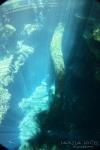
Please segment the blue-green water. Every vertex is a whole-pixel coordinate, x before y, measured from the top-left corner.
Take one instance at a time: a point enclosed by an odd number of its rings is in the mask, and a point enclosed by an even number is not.
[[[100,138],[100,122],[99,118],[100,110],[99,106],[100,104],[100,93],[99,95],[100,87],[100,3],[95,0],[77,0],[73,1],[67,0],[16,0],[16,2],[9,0],[7,2],[0,6],[0,144],[1,144],[12,150],[18,149],[20,146],[20,150],[32,150],[31,148],[40,150],[40,148],[44,150],[66,150],[64,149],[72,150],[76,148],[80,149],[85,146],[88,149],[92,149],[99,146]],[[21,147],[26,143],[29,144],[30,149]]]

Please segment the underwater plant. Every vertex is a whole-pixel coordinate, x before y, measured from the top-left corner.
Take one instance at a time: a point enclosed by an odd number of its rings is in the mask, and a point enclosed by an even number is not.
[[[0,125],[2,123],[2,119],[3,120],[6,113],[9,108],[9,101],[11,97],[11,95],[8,90],[9,89],[7,89],[2,86],[0,86]]]
[[[36,121],[36,114],[37,114],[42,111],[47,110],[48,110],[49,97],[48,96],[47,86],[42,84],[41,82],[41,85],[37,87],[36,88],[33,92],[31,96],[28,98],[23,98],[19,104],[19,108],[24,112],[24,117],[22,121],[21,121],[19,126],[20,132],[20,138],[22,142],[22,143],[26,141],[40,132],[40,129]]]
[[[61,106],[62,100],[60,100],[64,98],[61,98],[63,94],[64,90],[64,86],[65,72],[65,67],[63,55],[62,48],[62,41],[64,30],[64,25],[61,23],[59,23],[56,28],[53,34],[50,46],[51,57],[53,62],[55,73],[55,78],[56,76],[55,83],[55,95],[53,99],[53,103],[54,102],[52,107],[55,111],[56,110],[58,106],[59,109]]]
[[[11,77],[12,69],[13,55],[7,57],[6,55],[0,62],[0,84],[4,86],[8,86],[9,84],[9,83],[13,81],[13,78]]]
[[[31,35],[34,31],[36,31],[40,29],[39,25],[35,23],[36,24],[26,24],[24,27],[24,29],[22,33],[27,35]]]
[[[12,35],[16,32],[16,28],[12,25],[10,24],[6,24],[4,25],[0,24],[0,33],[1,37],[6,39]]]
[[[88,38],[85,38],[89,48],[90,52],[93,56],[95,59],[93,67],[93,74],[95,75],[93,75],[95,79],[99,82],[100,82],[100,70],[99,72],[100,68],[99,70],[100,55],[100,25],[96,24],[98,25],[94,25],[92,30],[89,34],[88,32],[89,36],[86,37]]]
[[[23,66],[25,62],[29,55],[33,53],[34,52],[33,48],[27,45],[23,44],[23,42],[18,42],[17,45],[16,52],[13,54],[8,55],[3,57],[0,61],[0,124],[1,124],[3,119],[6,114],[6,113],[9,108],[10,101],[11,97],[11,93],[9,92],[8,88],[11,83],[13,83],[15,75],[16,75],[21,67],[22,66]],[[11,28],[12,30],[12,27],[8,27]]]
[[[60,23],[59,23],[56,28],[53,34],[51,42],[50,49],[51,56],[53,63],[55,71],[55,74],[56,78],[54,86],[51,87],[52,92],[52,96],[51,97],[46,85],[42,85],[42,84],[38,87],[35,90],[32,95],[28,98],[26,98],[22,99],[21,103],[19,103],[19,107],[24,111],[25,116],[23,120],[20,124],[19,127],[21,132],[20,133],[20,137],[22,142],[20,147],[19,150],[29,150],[33,149],[40,150],[47,150],[48,148],[47,143],[42,143],[42,144],[39,148],[39,144],[37,140],[37,145],[29,143],[28,139],[29,140],[33,141],[34,144],[34,138],[40,135],[41,138],[43,138],[42,136],[46,137],[49,133],[48,129],[51,124],[51,127],[53,122],[56,117],[58,118],[60,112],[62,108],[64,87],[65,68],[63,55],[62,52],[62,40],[64,29],[64,25]],[[59,149],[56,145],[52,145],[51,148],[51,150],[55,150]],[[41,118],[41,114],[42,115],[44,114],[43,118]],[[51,134],[52,129],[52,127],[51,130],[49,128]],[[26,135],[27,131],[29,134]],[[27,139],[23,138],[26,137],[27,137]],[[55,122],[56,124],[58,123],[56,122]],[[27,124],[27,126],[24,125]],[[51,100],[52,102],[49,101]],[[29,120],[30,118],[30,122]]]
[[[100,26],[96,26],[98,27],[94,28],[93,32],[93,36],[94,40],[100,42]]]
[[[35,111],[34,109],[32,110],[31,108],[30,112],[26,113],[28,114],[25,113],[25,117],[24,118],[20,123],[19,127],[20,131],[20,138],[21,142],[24,142],[31,138],[40,132],[39,126],[38,125],[35,120],[36,109]]]
[[[32,146],[27,142],[24,143],[24,144],[20,146],[19,150],[33,150],[33,146]]]
[[[15,67],[14,72],[15,73],[17,73],[20,67],[24,65],[25,61],[28,57],[28,56],[34,52],[34,49],[31,47],[27,45],[23,44],[23,41],[18,41],[17,44],[17,50],[15,54],[16,60],[14,63],[14,69]]]
[[[93,24],[93,26],[91,30],[90,31],[86,31],[83,35],[83,36],[87,41],[89,45],[91,45],[90,42],[92,41],[96,42],[100,42],[100,25],[96,24],[98,25]]]
[[[11,76],[11,72],[12,68],[11,67],[13,58],[12,54],[10,57],[4,57],[0,62],[0,125],[2,121],[4,117],[4,116],[6,113],[9,107],[9,103],[11,96],[11,95],[8,90],[7,88],[10,82],[11,83],[13,81],[13,77]]]
[[[50,48],[51,53],[51,57],[53,61],[56,73],[57,74],[58,74],[59,79],[62,75],[63,77],[65,67],[63,58],[62,47],[62,38],[64,30],[64,25],[60,23],[59,23],[55,31],[54,32],[51,43]]]
[[[36,87],[35,91],[33,91],[32,95],[28,98],[23,98],[19,104],[19,106],[23,111],[27,111],[28,108],[28,112],[31,108],[32,110],[34,106],[34,110],[36,110],[35,107],[37,108],[38,106],[38,109],[44,109],[48,106],[45,106],[48,104],[46,104],[48,101],[48,93],[46,85],[44,86],[45,85],[41,85],[37,87]]]

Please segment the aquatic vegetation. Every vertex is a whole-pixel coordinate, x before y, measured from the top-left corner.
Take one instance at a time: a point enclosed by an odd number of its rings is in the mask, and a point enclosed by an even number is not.
[[[99,27],[93,29],[91,23],[95,21],[99,23],[99,15],[95,17],[96,11],[91,15],[94,7],[96,7],[94,2],[78,0],[79,3],[63,0],[16,0],[10,0],[7,5],[1,8],[1,19],[2,24],[0,24],[0,117],[1,131],[4,126],[4,140],[1,136],[0,142],[8,143],[10,150],[17,144],[21,143],[19,150],[50,150],[73,149],[67,144],[62,142],[68,140],[74,140],[78,138],[85,139],[95,137],[95,130],[99,133],[96,127],[100,125],[99,120],[97,123],[95,118],[96,114],[95,109],[99,115],[99,105],[97,107],[95,103],[99,104],[99,94],[100,72],[99,66],[100,55],[99,51],[100,47],[100,34]],[[45,82],[40,83],[40,80],[48,74],[47,83]],[[85,39],[81,36],[86,29],[91,32],[86,34]],[[87,137],[85,138],[85,128],[87,128]],[[75,17],[76,12],[79,14]],[[10,135],[10,139],[6,140]],[[97,126],[93,125],[98,123]],[[91,16],[94,16],[93,20]],[[99,138],[97,133],[97,139]],[[88,28],[89,25],[92,27]],[[1,135],[3,135],[3,130]]]
[[[27,54],[33,53],[33,48],[27,45],[23,44],[23,41],[18,41],[17,44],[17,49],[18,49],[17,53],[20,54],[21,54],[27,57],[29,55]]]
[[[57,145],[53,145],[47,146],[45,143],[40,149],[38,146],[34,146],[34,147],[33,149],[33,145],[27,142],[24,143],[24,144],[20,146],[19,150],[49,150],[47,149],[54,150],[61,150]]]
[[[5,56],[0,62],[0,84],[4,86],[8,86],[10,82],[14,81],[13,80],[13,78],[11,76],[12,71],[12,67],[13,55],[9,56],[10,57]]]
[[[9,84],[10,83],[13,81],[13,77],[11,76],[11,72],[12,68],[11,67],[13,58],[12,54],[10,57],[5,57],[1,60],[0,61],[0,125],[2,121],[4,117],[4,116],[6,113],[9,107],[9,103],[11,96],[11,95],[8,90],[7,87]]]
[[[22,99],[20,103],[19,104],[19,108],[24,112],[25,116],[23,120],[21,122],[19,126],[20,130],[20,138],[22,142],[24,142],[29,139],[33,136],[35,136],[39,131],[40,133],[40,130],[36,121],[36,114],[42,111],[47,110],[48,110],[48,107],[49,99],[46,85],[42,85],[42,83],[40,86],[36,87],[35,91],[33,91],[32,95],[28,98],[26,98]]]
[[[36,119],[37,114],[41,114],[43,111],[47,111],[50,113],[47,113],[45,121],[46,121],[50,120],[47,118],[50,117],[52,121],[52,113],[54,117],[58,114],[59,111],[57,110],[61,108],[61,101],[63,101],[62,97],[61,97],[63,90],[63,88],[61,82],[63,82],[65,72],[65,68],[63,56],[62,51],[62,39],[64,30],[64,26],[60,23],[56,28],[53,35],[50,47],[51,56],[54,64],[55,70],[57,77],[57,82],[53,87],[52,85],[50,89],[52,96],[51,95],[52,99],[53,102],[49,112],[50,102],[49,103],[50,98],[50,93],[48,93],[47,86],[47,85],[43,83],[38,88],[37,86],[35,90],[29,98],[25,98],[19,103],[19,107],[24,111],[25,116],[19,127],[21,132],[20,131],[20,136],[22,143],[21,150],[24,150],[25,139],[27,144],[29,139],[30,139],[36,135],[40,132],[41,132],[41,129],[38,128],[37,120]],[[43,144],[43,148],[44,150],[47,146],[47,144],[45,148]],[[27,147],[31,147],[30,143]],[[56,149],[55,145],[52,149]],[[28,118],[31,118],[29,122],[28,119]],[[32,129],[34,132],[34,133],[31,131]],[[30,133],[26,135],[27,132]],[[26,128],[25,125],[25,124],[27,124]],[[49,123],[50,122],[46,123],[49,124]],[[36,129],[37,127],[38,129],[38,130]],[[24,138],[27,137],[26,139]],[[54,107],[53,105],[54,103]],[[29,130],[27,131],[25,130]],[[32,117],[29,117],[30,116]],[[33,126],[30,126],[31,125]],[[34,134],[31,134],[32,133]]]
[[[18,41],[17,44],[17,48],[16,55],[17,57],[15,63],[14,61],[14,66],[15,70],[14,68],[14,73],[17,73],[20,67],[24,65],[25,61],[29,56],[31,54],[34,52],[34,49],[31,47],[27,45],[23,44],[23,41]]]
[[[15,53],[12,55],[13,54],[9,55],[8,55],[4,57],[0,60],[0,123],[2,123],[2,121],[9,107],[9,103],[11,98],[11,94],[8,90],[8,88],[7,90],[8,86],[14,81],[15,74],[16,75],[21,67],[22,66],[23,66],[26,60],[29,56],[29,55],[33,53],[33,48],[29,46],[24,44],[21,42],[20,41],[17,45],[17,49]],[[11,30],[15,30],[10,26],[10,27],[8,26]]]
[[[100,42],[100,26],[96,27],[93,31],[93,36],[94,40]]]
[[[3,120],[6,113],[9,107],[9,101],[11,97],[11,95],[8,90],[9,89],[7,89],[2,86],[0,86],[0,125],[2,123],[2,119]]]
[[[87,33],[86,34],[88,35],[84,35],[84,37],[86,40],[90,49],[90,50],[94,56],[95,56],[96,60],[100,60],[100,52],[99,48],[100,40],[100,26],[99,25],[95,25],[92,30],[91,32]]]
[[[23,111],[27,111],[28,108],[28,112],[29,110],[34,108],[34,111],[39,110],[43,110],[48,106],[46,106],[48,102],[48,94],[46,86],[44,86],[40,85],[40,86],[35,89],[35,90],[29,98],[23,98],[21,102],[20,101],[19,106]]]
[[[4,26],[4,30],[9,33],[11,34],[17,31],[16,30],[16,29],[13,25],[9,24],[5,24]]]
[[[33,107],[33,111],[31,108],[31,111],[27,113],[27,114],[21,122],[19,126],[20,132],[20,138],[21,142],[24,142],[28,140],[40,132],[40,130],[37,123],[36,124],[35,117],[35,113],[36,113]]]
[[[64,30],[64,25],[61,23],[59,23],[56,28],[53,34],[50,46],[51,57],[53,62],[56,76],[55,87],[55,94],[53,98],[53,104],[52,109],[55,110],[60,109],[63,97],[62,99],[61,96],[63,95],[64,85],[65,71],[65,67],[63,55],[62,48],[62,41]]]
[[[20,146],[19,150],[33,150],[33,146],[31,145],[27,142],[24,143],[24,144]]]
[[[1,37],[6,39],[12,35],[16,32],[16,28],[12,25],[10,24],[6,24],[4,25],[0,25],[1,29],[0,28],[0,33]]]
[[[62,50],[62,40],[64,29],[64,25],[60,23],[59,23],[57,27],[54,32],[51,43],[50,48],[51,52],[51,56],[54,64],[55,70],[59,76],[59,78],[63,76],[64,75],[64,71],[65,67],[64,62]]]
[[[83,36],[88,42],[93,39],[94,41],[99,42],[100,42],[100,26],[98,25],[94,25],[93,29],[90,30],[92,31],[87,32],[89,31],[85,32],[85,34]]]
[[[35,31],[39,30],[39,28],[40,28],[38,24],[34,23],[36,24],[26,24],[24,27],[23,34],[30,35]]]

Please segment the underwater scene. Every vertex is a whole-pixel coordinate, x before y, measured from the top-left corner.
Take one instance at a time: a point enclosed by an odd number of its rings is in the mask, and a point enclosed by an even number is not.
[[[100,4],[99,0],[8,0],[0,6],[0,150],[6,149],[11,150],[72,150],[76,149],[81,150],[81,149],[94,150],[99,149],[100,145]]]

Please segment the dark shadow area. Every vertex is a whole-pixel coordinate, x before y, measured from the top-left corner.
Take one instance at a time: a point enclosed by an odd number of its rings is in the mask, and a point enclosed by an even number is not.
[[[0,0],[0,5],[7,1],[8,0]]]
[[[0,144],[0,150],[7,150],[9,149]]]

